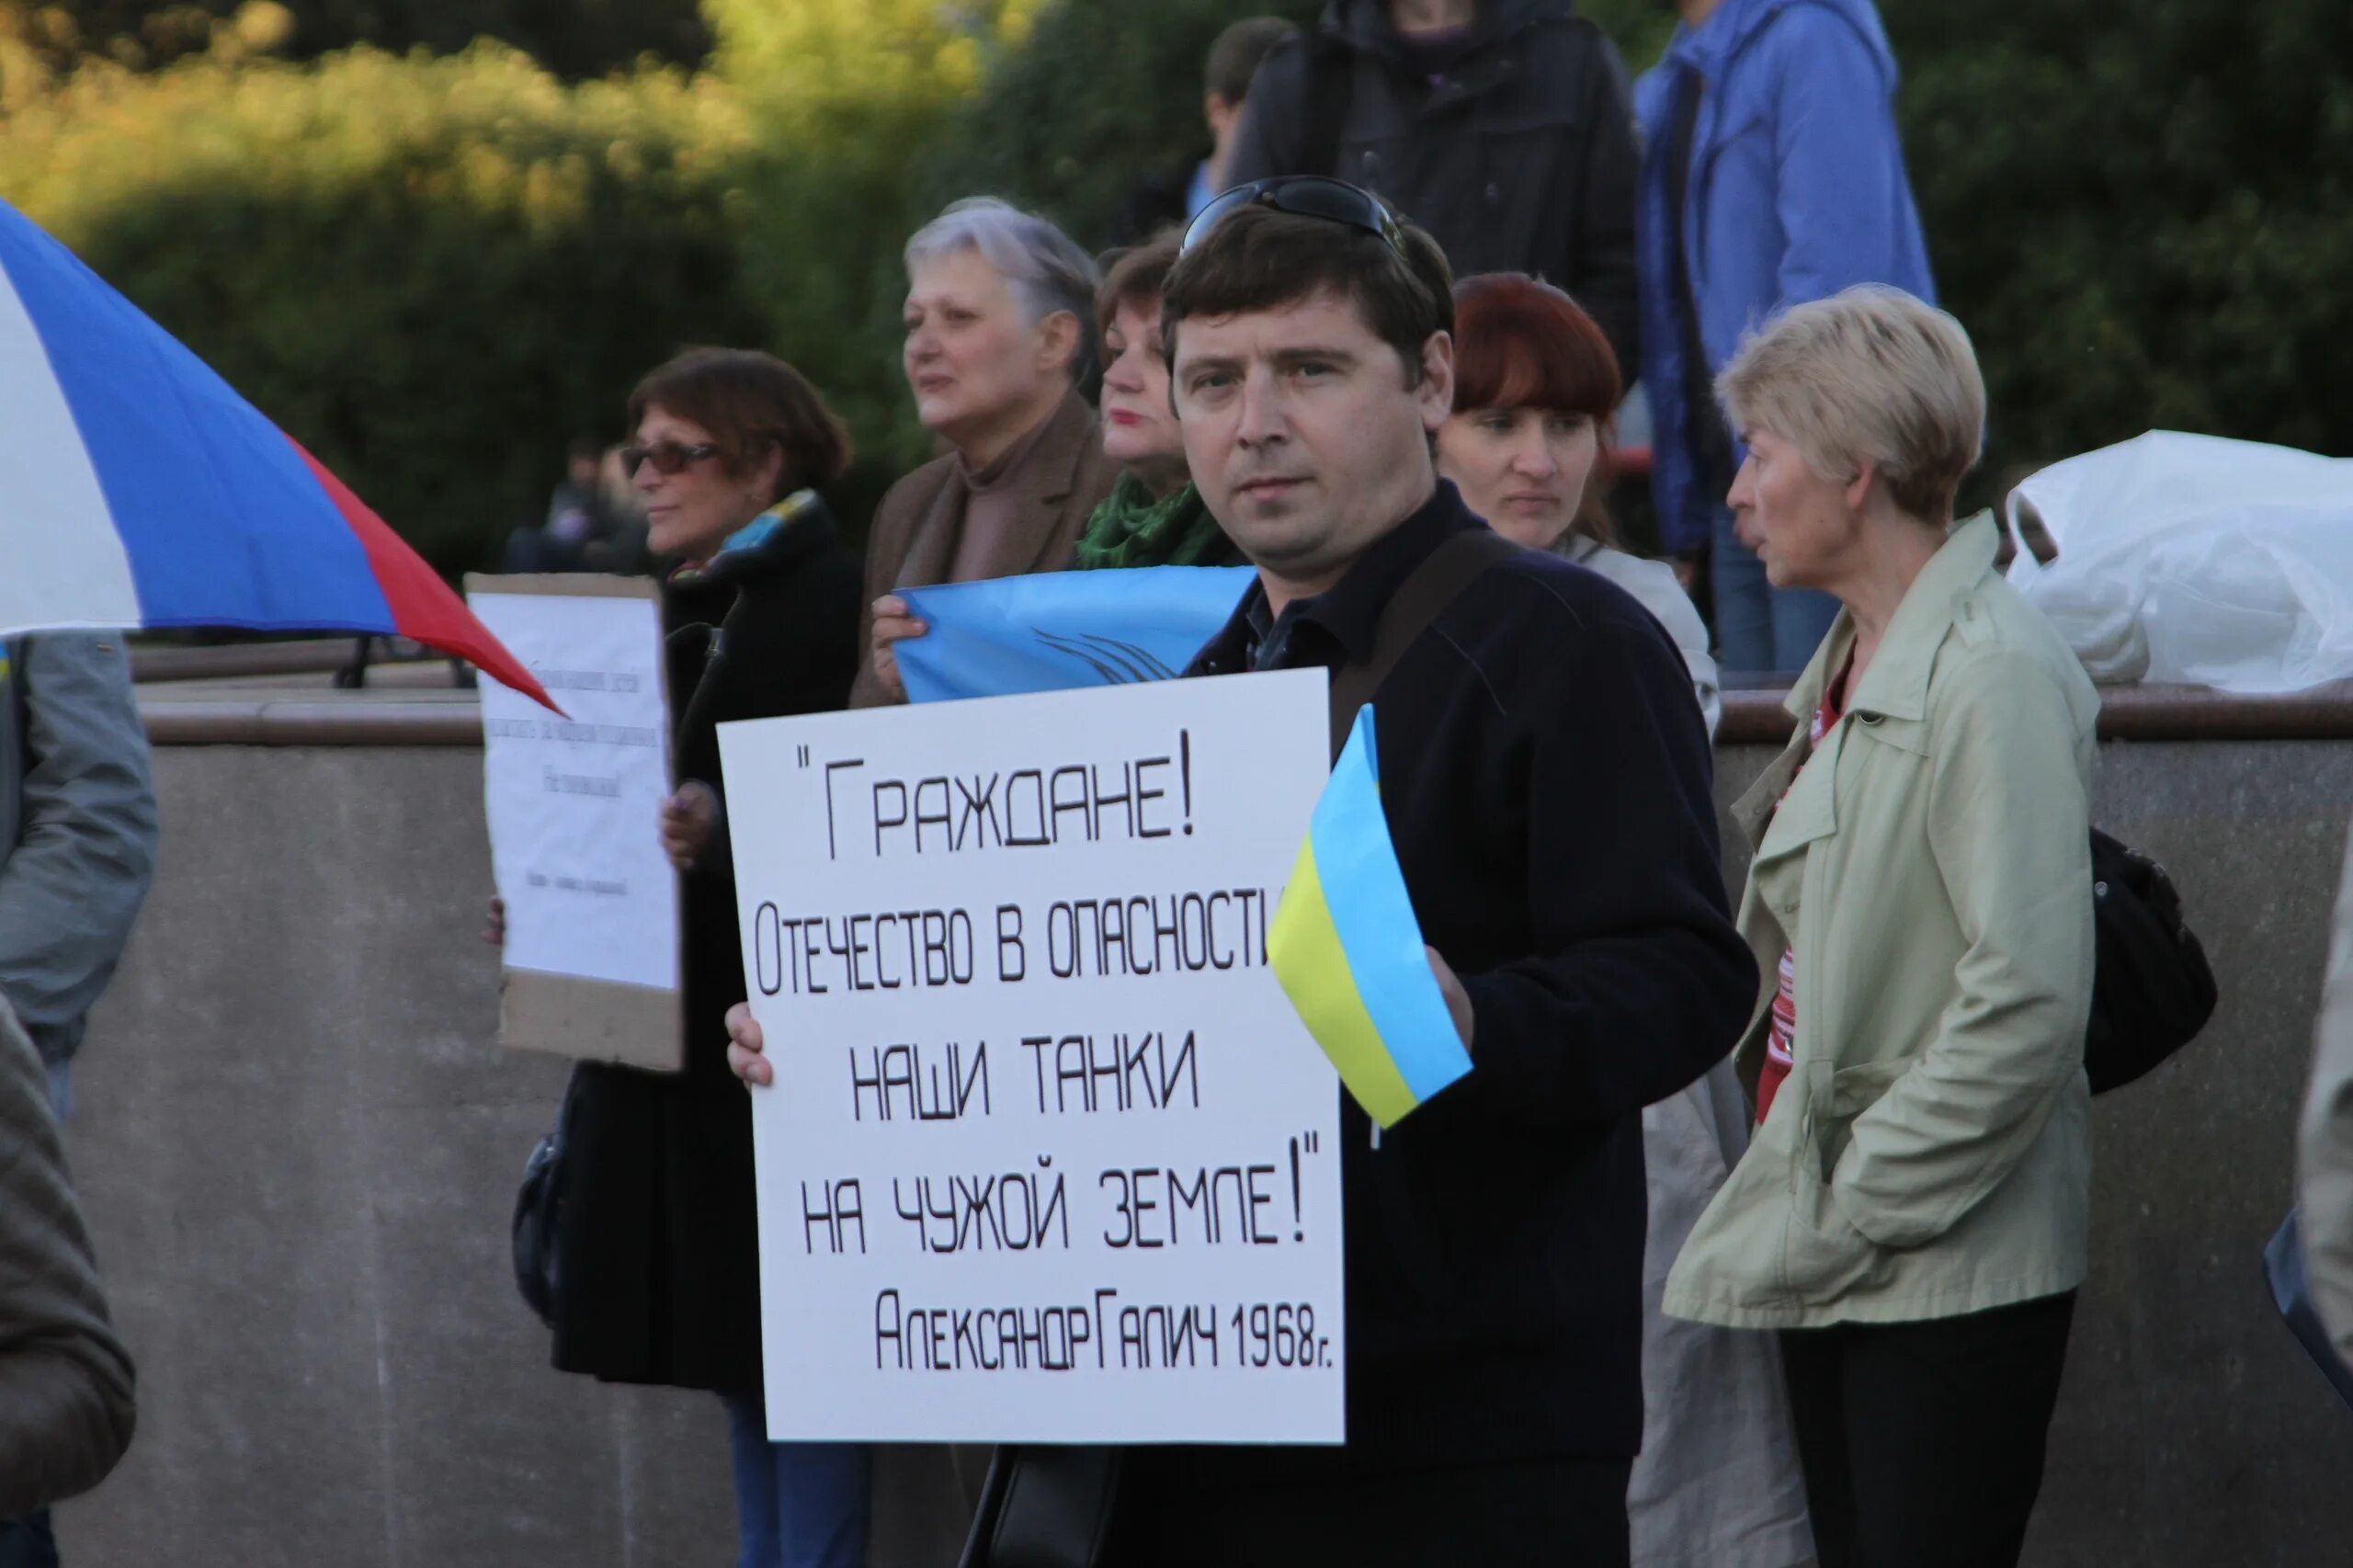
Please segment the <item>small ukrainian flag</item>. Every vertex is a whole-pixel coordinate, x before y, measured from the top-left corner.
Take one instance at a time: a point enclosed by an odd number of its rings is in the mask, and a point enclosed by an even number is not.
[[[1381,811],[1372,709],[1362,709],[1320,801],[1267,935],[1268,962],[1302,1020],[1360,1106],[1384,1129],[1471,1071],[1472,1063],[1434,977]]]

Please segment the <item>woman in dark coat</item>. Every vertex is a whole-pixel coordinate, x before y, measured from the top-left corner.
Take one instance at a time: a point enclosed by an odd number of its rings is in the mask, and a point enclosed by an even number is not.
[[[678,790],[664,810],[661,836],[681,870],[685,1071],[669,1076],[607,1063],[580,1066],[567,1098],[558,1216],[555,1365],[610,1381],[714,1391],[728,1402],[745,1568],[856,1568],[865,1555],[867,1480],[865,1450],[847,1445],[767,1444],[764,1415],[753,1149],[747,1098],[725,1065],[723,1013],[745,994],[732,863],[724,838],[718,724],[842,708],[858,664],[861,569],[816,493],[846,466],[849,443],[839,423],[798,372],[764,353],[699,348],[670,361],[642,382],[629,403],[634,441],[623,459],[645,502],[653,550],[680,559],[665,596]]]

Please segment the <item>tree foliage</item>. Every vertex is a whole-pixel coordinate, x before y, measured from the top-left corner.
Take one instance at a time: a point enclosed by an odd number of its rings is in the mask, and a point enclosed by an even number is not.
[[[993,192],[1047,211],[1088,245],[1109,240],[1138,182],[1181,174],[1202,153],[1201,57],[1221,26],[1256,10],[1309,17],[1314,0],[708,0],[699,14],[684,0],[0,0],[0,193],[42,222],[336,468],[447,569],[473,564],[542,500],[568,434],[615,428],[620,398],[642,371],[686,341],[756,343],[799,363],[853,424],[868,491],[929,451],[898,374],[899,252],[908,233],[952,196]],[[1997,472],[2165,426],[2353,452],[2353,390],[2329,361],[2353,320],[2353,7],[2307,1],[2255,9],[2218,0],[1882,0],[1905,78],[1898,104],[1942,296],[1973,332],[1992,391]],[[1638,72],[1654,61],[1673,22],[1654,0],[1583,0]]]
[[[899,256],[907,234],[927,216],[922,170],[934,158],[957,107],[973,93],[986,72],[1024,40],[1036,0],[982,0],[955,8],[929,0],[799,0],[789,7],[765,0],[709,0],[718,72],[739,96],[758,143],[745,178],[755,195],[744,211],[741,237],[751,290],[766,315],[770,347],[811,376],[857,433],[862,456],[859,476],[868,491],[930,454],[929,439],[914,423],[899,369],[899,316],[905,286]]]
[[[478,564],[511,522],[535,514],[557,474],[564,436],[580,429],[618,434],[620,403],[636,378],[683,341],[756,342],[760,326],[738,283],[736,175],[747,133],[731,97],[672,71],[567,88],[517,51],[486,43],[450,59],[405,59],[360,49],[305,64],[198,56],[150,76],[91,68],[0,124],[0,191],[158,320],[336,472],[446,571]]]
[[[1160,0],[1149,28],[1132,26],[1133,10],[1118,0],[1059,0],[1038,17],[1024,47],[1005,53],[974,97],[958,110],[936,152],[917,171],[930,206],[962,194],[995,193],[1046,212],[1088,246],[1103,246],[1120,238],[1123,213],[1140,181],[1186,178],[1211,145],[1203,117],[1203,64],[1211,42],[1225,26],[1245,17],[1271,13],[1312,22],[1314,5],[1258,0]]]
[[[1956,9],[1934,0],[1894,0],[1887,22],[1908,77],[1900,99],[1908,158],[1944,300],[1971,329],[1989,376],[1996,457],[2017,468],[2164,426],[2266,440],[2339,454],[2353,453],[2353,385],[2332,367],[2336,347],[2353,335],[2353,6],[2315,3],[2249,7],[2216,0],[2016,0]]]
[[[241,35],[289,58],[306,59],[359,43],[402,53],[413,49],[453,54],[481,38],[517,48],[565,79],[585,79],[632,65],[642,54],[677,64],[697,64],[708,50],[709,35],[694,0],[0,0],[0,36],[27,51],[24,62],[51,74],[64,74],[92,57],[133,69],[157,69],[211,48],[216,40]]]

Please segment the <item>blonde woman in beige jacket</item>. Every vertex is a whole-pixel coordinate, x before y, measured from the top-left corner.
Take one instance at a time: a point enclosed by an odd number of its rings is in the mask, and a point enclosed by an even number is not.
[[[1667,1282],[1665,1311],[1695,1321],[1779,1331],[1821,1563],[1988,1568],[2016,1562],[2036,1494],[2076,1289],[2085,1276],[2090,1153],[2082,1044],[2093,982],[2092,882],[2087,847],[2097,699],[2068,648],[1993,568],[1997,533],[1988,515],[1951,524],[1953,496],[1980,448],[1985,398],[1972,348],[1958,322],[1899,290],[1869,285],[1790,311],[1749,342],[1718,383],[1747,453],[1729,496],[1743,540],[1759,552],[1776,586],[1816,586],[1841,599],[1843,610],[1790,697],[1794,738],[1733,812],[1756,848],[1739,917],[1765,979],[1735,1064],[1760,1116],[1755,1142],[1697,1224]]]

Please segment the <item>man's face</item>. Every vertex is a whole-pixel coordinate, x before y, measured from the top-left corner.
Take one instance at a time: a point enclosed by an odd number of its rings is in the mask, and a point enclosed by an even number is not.
[[[1427,501],[1435,483],[1427,437],[1446,421],[1452,397],[1451,344],[1438,333],[1424,347],[1420,377],[1410,386],[1401,359],[1345,298],[1318,294],[1266,311],[1228,317],[1187,317],[1178,328],[1172,391],[1189,470],[1211,514],[1254,562],[1299,593],[1322,592],[1363,550]]]

